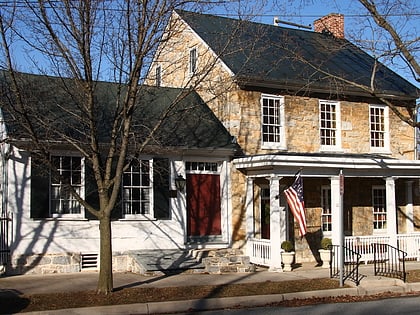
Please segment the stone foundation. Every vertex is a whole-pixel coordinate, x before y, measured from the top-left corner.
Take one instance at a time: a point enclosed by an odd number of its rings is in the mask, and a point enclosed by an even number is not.
[[[13,257],[10,265],[6,267],[6,274],[14,275],[19,274],[43,274],[64,273],[81,272],[81,257],[79,253],[58,253],[56,254],[48,254],[22,255],[17,257]]]
[[[249,256],[244,256],[242,250],[238,249],[220,249],[208,252],[208,257],[202,259],[202,261],[205,267],[205,272],[212,273],[222,273],[241,272],[239,273],[254,272],[255,270],[255,265],[251,264]]]

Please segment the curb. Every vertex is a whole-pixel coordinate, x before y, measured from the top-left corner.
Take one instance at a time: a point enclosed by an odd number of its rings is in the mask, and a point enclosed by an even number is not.
[[[134,313],[139,315],[146,314],[152,314],[194,311],[215,310],[236,307],[257,307],[273,303],[296,299],[320,298],[327,297],[352,296],[366,296],[390,292],[403,295],[409,293],[420,292],[420,283],[409,284],[380,287],[375,286],[371,287],[355,287],[301,292],[280,294],[247,296],[220,298],[213,298],[193,300],[174,301],[132,304],[93,307],[66,309],[32,312],[25,313],[27,314],[38,315],[98,315],[102,314],[119,315]]]

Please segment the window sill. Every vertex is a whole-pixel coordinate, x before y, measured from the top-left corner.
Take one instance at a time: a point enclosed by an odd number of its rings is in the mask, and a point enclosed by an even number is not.
[[[266,150],[281,150],[286,151],[287,149],[287,147],[283,145],[279,144],[262,144],[261,147],[261,149]]]
[[[130,221],[157,221],[157,219],[155,218],[143,215],[138,215],[140,216],[130,216],[119,219],[118,221],[123,221],[121,222]]]
[[[369,153],[372,154],[381,154],[390,155],[393,153],[388,149],[382,149],[370,148],[370,149]]]
[[[319,151],[322,152],[331,152],[344,153],[344,151],[341,147],[335,146],[321,146]]]
[[[82,217],[72,217],[60,216],[56,216],[54,217],[49,217],[44,219],[47,221],[90,221],[86,218]]]

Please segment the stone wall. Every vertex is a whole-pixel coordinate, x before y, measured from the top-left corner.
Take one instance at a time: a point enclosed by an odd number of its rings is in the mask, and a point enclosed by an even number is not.
[[[11,266],[6,269],[8,274],[42,274],[65,273],[80,272],[81,268],[81,258],[80,253],[58,253],[54,254],[23,255],[16,257],[12,257]]]
[[[162,66],[162,86],[179,87],[194,87],[203,99],[239,144],[245,155],[268,154],[279,151],[261,149],[261,92],[241,90],[233,80],[229,69],[214,56],[207,46],[184,24],[173,21],[170,28],[173,36],[162,44],[156,56],[146,83],[154,85],[155,65]],[[319,99],[315,98],[290,95],[280,95],[285,97],[286,151],[296,153],[321,153],[319,131]],[[369,114],[369,104],[362,102],[350,102],[337,99],[340,103],[341,125],[341,146],[340,153],[349,154],[372,154],[370,147]],[[246,232],[245,227],[245,214],[246,176],[232,167],[231,173],[232,229],[233,246],[239,248],[244,245]],[[414,159],[414,129],[403,122],[390,110],[389,115],[390,137],[390,151],[385,153],[391,158],[402,159]],[[371,205],[366,202],[370,197],[364,197],[365,205],[354,205],[353,200],[347,201],[345,231],[356,235],[373,232],[366,222],[371,222]],[[313,211],[313,221],[308,222],[314,237],[312,241],[317,243],[320,221],[319,217],[320,205],[309,206],[308,211]],[[196,47],[198,54],[198,69],[193,76],[188,71],[189,50]],[[316,244],[306,244],[306,239],[296,243],[298,248],[306,248],[300,258],[309,257]],[[332,27],[338,21],[339,32],[337,36],[341,37],[343,27],[341,17],[331,16]],[[316,201],[320,193],[315,186],[311,192]],[[415,215],[420,217],[420,209],[415,206]],[[325,26],[328,21],[322,18],[320,25]]]

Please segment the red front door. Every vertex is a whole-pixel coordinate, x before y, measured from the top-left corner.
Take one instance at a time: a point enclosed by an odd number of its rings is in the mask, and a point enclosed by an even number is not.
[[[188,215],[187,222],[187,228],[188,236],[198,236],[221,235],[220,182],[220,175],[200,174],[187,174],[187,181],[186,185],[187,189],[187,211]]]

